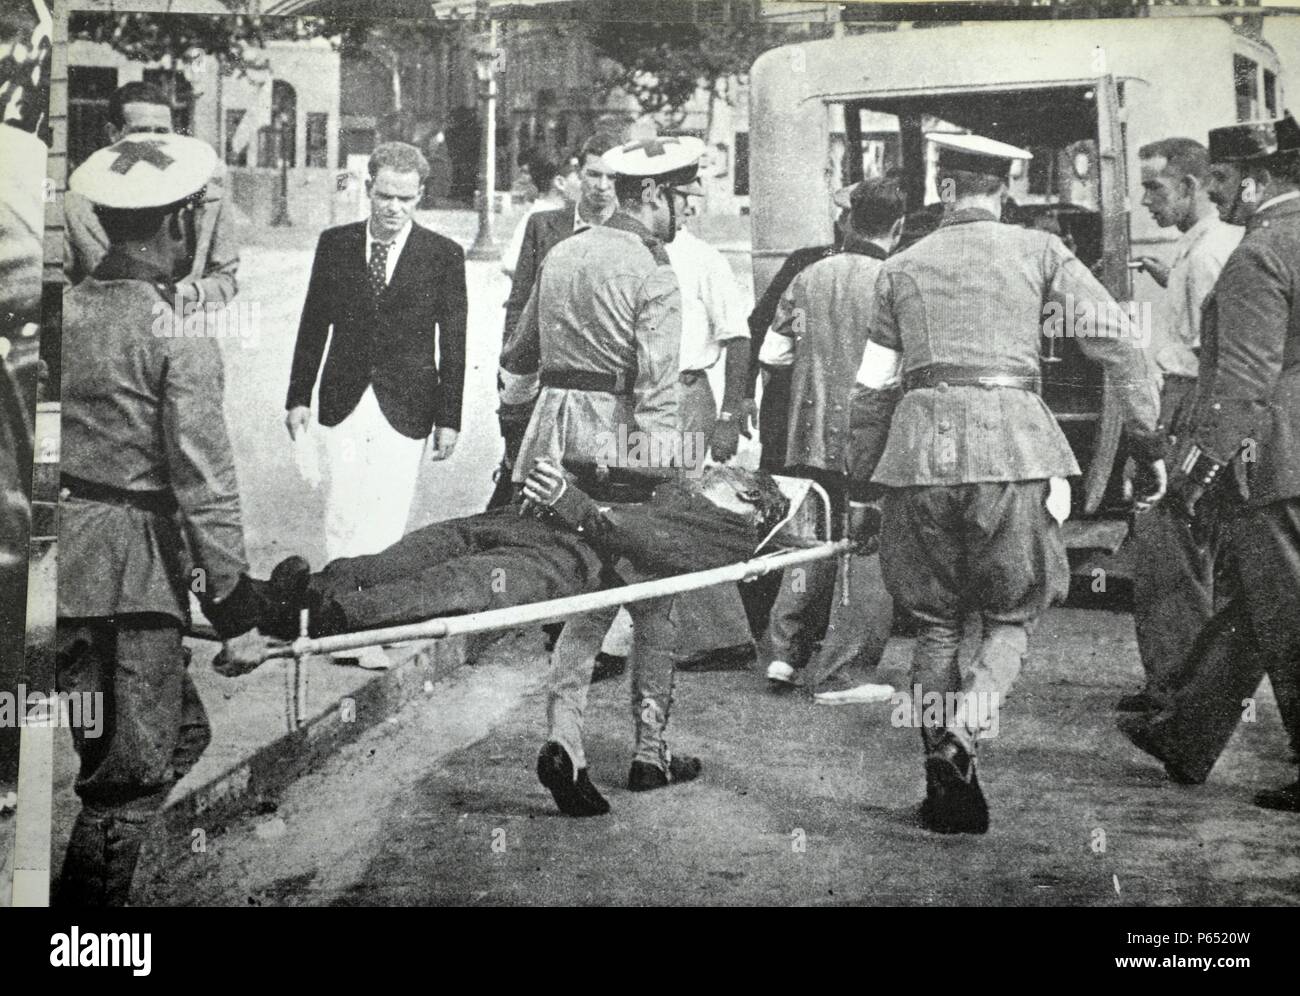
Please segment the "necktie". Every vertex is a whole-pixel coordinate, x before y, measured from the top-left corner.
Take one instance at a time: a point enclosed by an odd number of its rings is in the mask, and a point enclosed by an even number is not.
[[[376,302],[380,299],[387,283],[387,260],[390,244],[377,241],[373,241],[368,273],[370,289]]]

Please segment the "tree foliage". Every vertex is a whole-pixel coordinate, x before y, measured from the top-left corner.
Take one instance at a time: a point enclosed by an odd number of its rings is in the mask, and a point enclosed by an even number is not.
[[[588,29],[588,37],[597,53],[616,65],[601,81],[607,91],[620,87],[637,99],[645,112],[680,112],[700,88],[716,95],[719,83],[731,76],[746,77],[755,59],[765,51],[791,42],[827,36],[829,25],[794,26],[768,23],[758,20],[737,18],[724,22],[644,22],[599,19]]]
[[[274,16],[169,14],[102,12],[72,12],[69,23],[69,38],[105,43],[132,60],[150,62],[162,60],[176,63],[197,52],[220,57],[237,70],[256,59],[255,52],[271,40],[306,40],[326,37],[346,55],[370,55],[391,68],[400,64],[404,54],[422,46],[427,47],[454,30],[446,21],[405,21],[331,16],[298,18]]]

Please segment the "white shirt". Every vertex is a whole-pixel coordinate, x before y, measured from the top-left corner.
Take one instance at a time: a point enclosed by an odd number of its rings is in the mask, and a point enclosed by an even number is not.
[[[719,361],[725,341],[750,336],[743,302],[731,267],[719,251],[686,229],[682,229],[664,246],[680,286],[682,305],[682,336],[679,367],[681,371],[709,369]]]
[[[1242,238],[1244,229],[1222,222],[1215,211],[1211,211],[1183,234],[1175,245],[1167,286],[1160,300],[1162,342],[1156,354],[1157,363],[1162,373],[1196,378],[1199,366],[1196,350],[1200,345],[1202,307],[1212,290],[1225,263]]]
[[[390,283],[392,279],[398,260],[409,236],[413,223],[409,220],[391,241],[386,261],[386,267],[385,284]],[[375,240],[371,233],[370,223],[367,222],[366,229],[365,252],[365,264],[368,271],[372,250]]]

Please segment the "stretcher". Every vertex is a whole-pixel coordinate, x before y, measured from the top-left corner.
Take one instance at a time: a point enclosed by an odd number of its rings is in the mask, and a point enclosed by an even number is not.
[[[775,481],[790,502],[789,511],[756,548],[753,558],[734,564],[544,601],[473,613],[429,619],[420,622],[315,638],[308,636],[309,617],[305,609],[300,616],[301,635],[294,641],[271,647],[262,660],[284,659],[289,670],[287,695],[290,729],[300,728],[308,714],[306,658],[371,647],[399,645],[547,623],[595,610],[668,595],[679,594],[722,584],[751,581],[775,571],[840,555],[844,598],[848,598],[847,571],[850,540],[834,540],[830,500],[822,486],[805,479],[776,476]],[[207,628],[193,627],[190,635],[209,638],[214,636]]]

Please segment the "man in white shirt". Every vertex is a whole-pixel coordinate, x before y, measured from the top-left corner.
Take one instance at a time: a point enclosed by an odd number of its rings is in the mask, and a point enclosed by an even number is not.
[[[1206,147],[1189,138],[1169,138],[1139,149],[1144,193],[1142,201],[1160,227],[1175,227],[1181,232],[1168,265],[1152,255],[1139,257],[1144,270],[1165,290],[1156,308],[1161,332],[1155,356],[1162,378],[1160,426],[1165,433],[1175,437],[1196,393],[1203,305],[1210,295],[1226,261],[1241,240],[1243,228],[1223,222],[1208,193],[1209,159]],[[1196,634],[1214,612],[1213,578],[1219,538],[1211,530],[1209,542],[1202,544],[1164,507],[1136,517],[1134,528],[1134,615],[1137,640],[1147,683],[1140,693],[1123,697],[1117,705],[1121,712],[1139,712],[1158,706],[1176,685]]]
[[[849,411],[854,372],[861,362],[874,309],[876,277],[895,242],[906,205],[901,176],[891,175],[859,182],[848,193],[849,217],[841,224],[841,249],[803,268],[782,294],[759,356],[766,370],[789,370],[789,402],[783,472],[813,480],[826,490],[837,521],[844,513],[847,494]],[[788,690],[802,672],[803,683],[828,693],[849,692],[848,675],[839,673],[851,665],[861,678],[875,670],[889,638],[894,610],[880,574],[879,560],[863,558],[854,565],[859,580],[850,586],[851,606],[838,605],[836,563],[829,560],[808,565],[802,572],[789,572],[772,609],[768,630],[772,656],[766,673],[773,690]],[[860,686],[868,699],[878,696],[885,687],[871,681]]]

